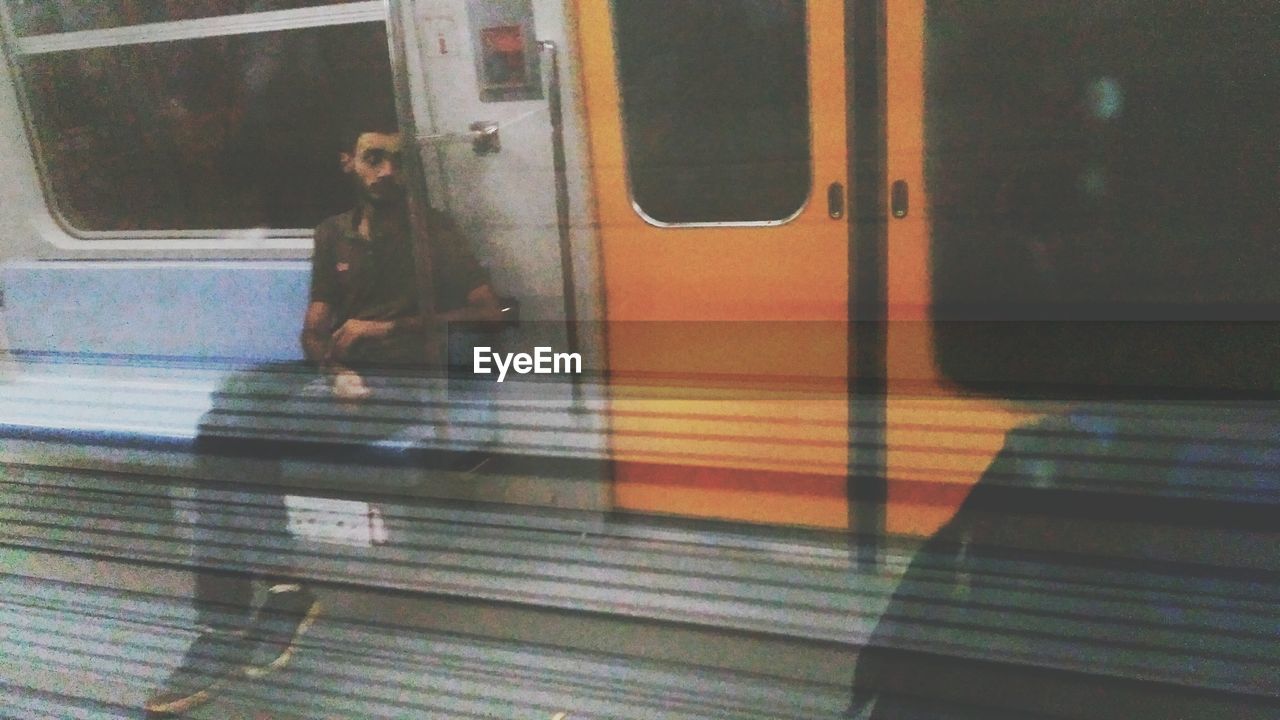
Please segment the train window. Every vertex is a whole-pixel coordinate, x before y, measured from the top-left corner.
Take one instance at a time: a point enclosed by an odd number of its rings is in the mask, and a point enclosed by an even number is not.
[[[651,220],[669,224],[779,221],[794,215],[804,205],[810,189],[809,117],[804,3],[800,0],[614,0],[615,35],[629,177],[634,204]]]
[[[296,20],[301,27],[280,30],[281,21],[256,32],[254,14],[191,21],[178,36],[156,40],[133,37],[129,28],[98,30],[88,36],[62,35],[62,45],[44,42],[58,35],[20,38],[14,45],[27,96],[31,127],[52,202],[65,222],[78,231],[208,231],[259,228],[288,232],[310,227],[349,204],[349,189],[337,163],[337,134],[341,113],[373,105],[393,113],[394,101],[385,27],[379,8],[355,2],[347,7],[368,11],[348,24],[326,25],[314,8],[293,9],[283,24]],[[11,15],[21,6],[57,9],[99,7],[97,3],[34,3],[9,0]],[[239,3],[249,9],[318,3]],[[106,3],[118,10],[153,4]],[[207,8],[224,8],[238,3],[192,3]],[[242,23],[229,32],[222,23],[229,19]],[[187,8],[187,3],[160,3],[165,8]]]
[[[926,161],[933,216],[933,273],[940,361],[944,371],[963,381],[1011,379],[1043,385],[1274,388],[1278,335],[1273,324],[1237,320],[1275,320],[1280,303],[1280,174],[1280,7],[1271,0],[1087,1],[1031,4],[1018,0],[966,3],[936,0],[928,3],[926,128],[930,152]]]
[[[347,0],[41,0],[7,0],[15,34],[21,37],[67,32],[102,29],[169,21],[185,20],[278,10],[345,4]]]

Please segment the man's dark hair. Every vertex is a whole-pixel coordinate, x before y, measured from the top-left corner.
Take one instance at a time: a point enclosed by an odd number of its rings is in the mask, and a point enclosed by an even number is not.
[[[399,131],[398,125],[394,116],[373,115],[350,118],[343,123],[338,139],[340,151],[349,153],[354,151],[357,141],[362,134],[372,132],[384,134],[393,134]]]

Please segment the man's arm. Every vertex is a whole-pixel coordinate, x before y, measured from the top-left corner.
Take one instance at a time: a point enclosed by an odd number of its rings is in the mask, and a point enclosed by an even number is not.
[[[305,357],[321,371],[332,375],[355,374],[352,370],[343,364],[350,346],[350,342],[340,348],[332,329],[332,311],[328,303],[321,301],[314,301],[309,304],[304,320],[304,326],[301,338]]]
[[[502,314],[500,301],[489,284],[485,283],[474,288],[467,296],[467,305],[456,310],[438,314],[436,318],[438,322],[448,323],[455,322],[496,322],[502,320]]]
[[[336,344],[329,335],[332,328],[332,311],[328,303],[321,301],[313,301],[308,306],[304,320],[304,326],[301,338],[305,357],[324,373],[332,375],[334,395],[340,399],[349,400],[358,400],[368,397],[371,393],[357,373],[341,364],[343,356],[334,354]]]
[[[312,301],[308,305],[304,319],[304,324],[301,336],[301,341],[305,358],[314,365],[323,369],[329,357],[331,347],[332,317],[332,310],[328,302],[321,301]]]
[[[501,310],[498,298],[488,284],[482,284],[469,292],[466,306],[427,317],[419,315],[387,321],[351,319],[347,321],[333,333],[329,356],[340,361],[354,344],[363,339],[383,339],[397,335],[429,333],[443,330],[442,326],[448,323],[465,322],[495,322],[501,320]]]
[[[496,322],[502,319],[500,302],[490,285],[484,283],[471,290],[467,297],[467,304],[460,308],[436,314],[430,319],[420,316],[415,316],[394,321],[393,333],[402,332],[423,332],[427,324],[432,323],[438,326],[450,323],[481,322]]]

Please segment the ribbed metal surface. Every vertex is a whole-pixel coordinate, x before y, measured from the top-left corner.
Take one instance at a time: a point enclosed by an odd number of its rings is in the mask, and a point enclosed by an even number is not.
[[[892,585],[877,574],[857,573],[837,542],[762,541],[749,535],[648,530],[623,522],[617,527],[597,517],[515,510],[383,504],[389,540],[387,546],[358,548],[319,543],[305,543],[301,562],[310,576],[333,581],[698,624],[856,644],[866,639]],[[26,548],[91,554],[178,565],[190,563],[189,529],[177,521],[197,509],[195,500],[175,500],[175,515],[163,487],[69,477],[59,471],[9,468],[0,536],[8,543]],[[272,542],[258,533],[228,531],[217,536],[230,555],[253,556]],[[252,504],[200,507],[202,521],[216,527],[225,517],[265,512]],[[242,561],[229,568],[246,571],[264,570]]]
[[[371,463],[332,454],[285,461],[280,479],[254,478],[233,503],[205,500],[197,487],[218,487],[185,446],[197,422],[233,433],[359,446],[436,411],[464,418],[461,434],[444,440],[419,427],[389,444],[397,452],[425,447],[479,447],[476,434],[498,427],[544,455],[531,472],[569,448],[600,448],[602,404],[577,415],[549,400],[479,402],[459,394],[388,401],[357,422],[332,416],[331,407],[299,413],[296,401],[223,386],[217,374],[195,369],[141,377],[26,378],[7,386],[0,402],[9,424],[4,456],[0,540],[11,548],[136,563],[141,571],[190,568],[193,536],[204,537],[202,550],[231,558],[222,569],[258,572],[278,540],[242,520],[270,512],[272,494],[284,492],[373,499],[383,512],[389,543],[369,548],[302,542],[297,561],[304,573],[322,583],[693,628],[841,648],[853,655],[873,636],[896,650],[1133,681],[1274,701],[1280,618],[1274,519],[1280,439],[1272,408],[1261,403],[1109,403],[1056,412],[1011,434],[983,481],[952,544],[929,543],[897,584],[908,558],[894,558],[888,573],[855,566],[842,536],[776,528],[680,523],[567,509],[477,501],[464,493],[484,473]],[[564,680],[574,689],[486,695],[485,683],[458,669],[422,711],[505,717],[528,698],[544,713],[570,694],[590,699],[600,717],[644,717],[645,700],[630,681]],[[982,418],[952,412],[923,397],[917,424],[934,438],[984,432]],[[368,663],[397,678],[396,660],[370,649],[380,641],[358,628],[332,629],[330,651],[367,653]],[[703,700],[689,689],[687,706],[673,706],[663,717],[753,717],[755,705]],[[16,656],[71,662],[59,633],[38,632],[50,649]],[[393,684],[368,691],[365,699],[410,716]],[[918,447],[923,463],[967,451],[963,442]],[[606,478],[550,474],[551,486],[598,485]],[[63,433],[95,417],[102,435]],[[519,659],[507,658],[512,677],[529,679]],[[789,674],[783,667],[758,680],[764,688]],[[95,457],[68,442],[100,443]],[[442,485],[461,489],[453,500],[440,499]],[[339,673],[325,683],[359,682]],[[347,636],[361,649],[338,647]],[[787,717],[773,708],[760,716]]]
[[[235,681],[210,705],[188,715],[197,718],[255,717],[254,712],[285,718],[387,718],[392,717],[549,718],[559,711],[573,718],[836,718],[845,701],[843,688],[774,679],[596,653],[577,652],[529,644],[495,641],[464,634],[406,630],[395,622],[367,623],[328,616],[306,638],[295,663],[286,671],[259,682]],[[23,669],[6,662],[4,696],[6,709],[28,718],[136,718],[143,699],[179,659],[190,637],[190,613],[180,599],[154,594],[124,593],[51,583],[21,584],[7,577],[0,606],[5,658],[23,657]]]

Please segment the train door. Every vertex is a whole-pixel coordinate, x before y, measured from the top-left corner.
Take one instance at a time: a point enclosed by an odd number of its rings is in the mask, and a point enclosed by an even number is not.
[[[616,507],[621,509],[794,525],[844,527],[847,523],[845,488],[850,446],[847,385],[850,276],[844,4],[822,0],[615,0],[577,3],[585,101],[599,225],[606,309]]]
[[[932,319],[932,221],[936,213],[925,178],[931,150],[926,125],[926,84],[927,0],[895,0],[883,3],[884,205],[887,212],[884,228],[885,299],[883,444],[884,452],[884,530],[891,536],[929,536],[951,517],[1003,444],[1006,432],[1034,414],[1017,406],[977,398],[956,388],[938,368]]]

